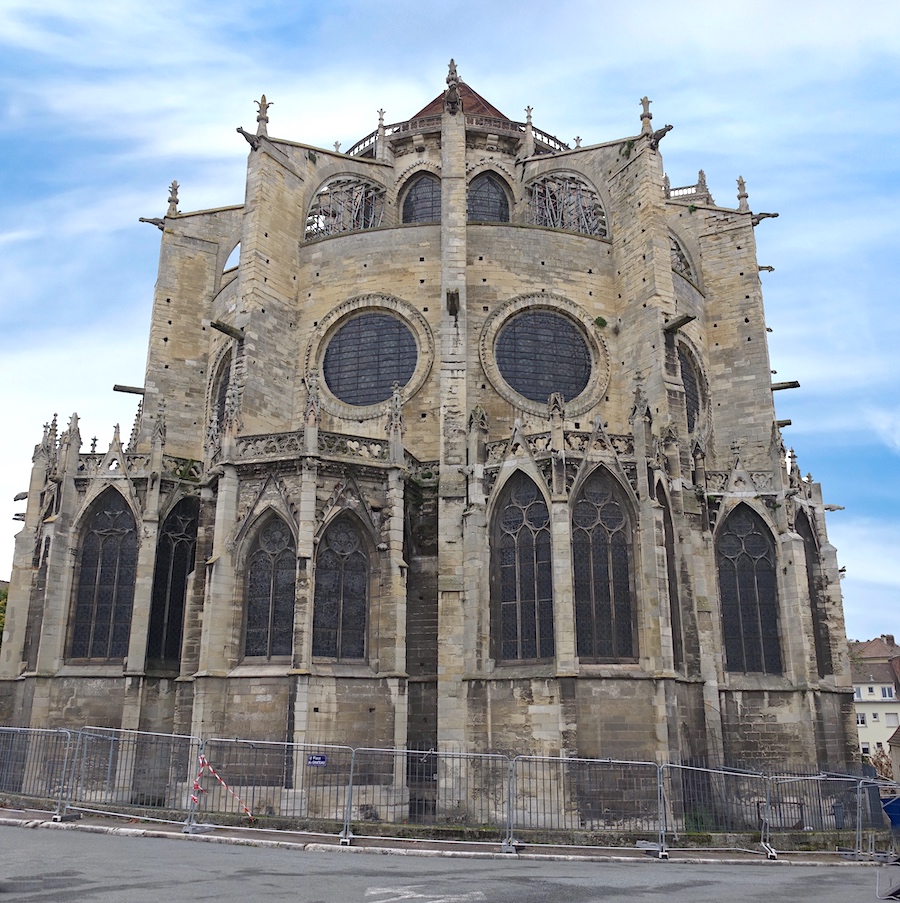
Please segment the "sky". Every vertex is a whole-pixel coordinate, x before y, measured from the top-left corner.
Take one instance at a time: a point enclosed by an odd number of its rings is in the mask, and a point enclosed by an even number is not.
[[[852,11],[847,2],[720,2],[490,0],[432,3],[403,0],[259,0],[91,0],[0,0],[0,331],[5,346],[0,362],[0,578],[8,577],[22,503],[12,497],[28,488],[31,455],[46,422],[57,412],[61,426],[77,410],[86,447],[93,436],[105,451],[117,422],[127,438],[135,413],[135,397],[111,392],[113,383],[141,386],[160,234],[137,218],[164,215],[170,181],[178,179],[183,212],[243,202],[247,147],[234,128],[255,129],[255,99],[268,95],[271,135],[329,148],[338,140],[345,149],[376,127],[379,107],[388,122],[405,120],[441,92],[451,56],[463,79],[512,119],[532,105],[535,125],[569,143],[578,135],[585,146],[638,133],[641,96],[651,97],[654,126],[675,125],[660,147],[672,186],[693,184],[701,167],[719,205],[736,206],[736,177],[745,177],[752,210],[780,213],[756,228],[759,262],[775,271],[761,273],[775,379],[800,381],[801,389],[776,393],[777,416],[794,421],[783,433],[802,470],[822,482],[826,503],[844,507],[829,516],[828,530],[847,575],[842,583],[848,637],[859,639],[900,631],[900,570],[892,560],[900,548],[900,283],[890,276],[900,240],[900,3],[872,0]]]

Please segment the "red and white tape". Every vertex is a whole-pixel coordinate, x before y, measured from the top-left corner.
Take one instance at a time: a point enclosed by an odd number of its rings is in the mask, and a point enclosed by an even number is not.
[[[199,794],[207,791],[201,786],[200,781],[205,771],[208,771],[237,802],[251,821],[253,817],[250,810],[246,805],[226,783],[215,770],[211,765],[205,755],[201,753],[198,757],[200,768],[198,774],[194,780],[192,789],[191,800],[194,805],[199,805]]]

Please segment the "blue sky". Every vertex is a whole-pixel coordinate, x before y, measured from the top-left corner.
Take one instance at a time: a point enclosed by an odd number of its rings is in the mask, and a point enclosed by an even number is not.
[[[823,483],[826,502],[846,507],[829,518],[829,533],[848,572],[843,584],[848,633],[853,639],[900,631],[900,570],[893,563],[900,544],[900,317],[897,277],[900,187],[900,3],[874,0],[852,12],[846,2],[633,2],[628,5],[584,0],[420,3],[348,0],[275,2],[5,0],[0,5],[0,326],[4,340],[0,409],[6,434],[0,450],[0,577],[9,573],[16,524],[14,494],[27,488],[31,454],[46,419],[80,413],[83,437],[105,450],[117,421],[127,437],[134,415],[134,397],[112,394],[112,383],[141,384],[160,234],[136,219],[164,214],[170,180],[180,181],[182,211],[242,202],[247,148],[234,127],[255,127],[255,98],[268,94],[271,135],[329,147],[339,139],[345,149],[376,126],[379,106],[390,123],[411,116],[443,88],[448,58],[456,57],[461,77],[513,119],[530,103],[536,125],[568,142],[578,135],[587,144],[638,133],[641,95],[650,95],[655,125],[675,125],[660,148],[673,186],[691,184],[702,167],[717,202],[736,206],[735,178],[745,177],[753,210],[780,212],[757,229],[760,263],[776,269],[762,274],[773,366],[781,380],[799,379],[803,388],[776,394],[778,417],[793,419],[784,440],[797,451],[800,468]]]

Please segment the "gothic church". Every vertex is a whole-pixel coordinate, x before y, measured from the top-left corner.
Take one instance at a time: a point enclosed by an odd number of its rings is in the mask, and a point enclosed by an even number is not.
[[[828,543],[820,485],[800,475],[775,416],[771,371],[753,229],[769,214],[753,213],[741,179],[735,208],[716,204],[704,182],[672,188],[659,151],[669,126],[655,130],[646,97],[637,135],[570,147],[531,122],[510,119],[459,78],[452,62],[444,92],[412,117],[378,127],[346,152],[269,136],[268,102],[261,98],[255,132],[239,131],[249,145],[244,203],[196,212],[179,211],[177,182],[158,225],[162,238],[143,386],[121,388],[142,397],[130,439],[116,432],[108,450],[83,449],[77,419],[48,425],[35,451],[23,530],[19,533],[0,660],[0,713],[3,723],[34,727],[101,726],[221,737],[669,761],[849,763],[856,751],[856,734],[835,549]]]

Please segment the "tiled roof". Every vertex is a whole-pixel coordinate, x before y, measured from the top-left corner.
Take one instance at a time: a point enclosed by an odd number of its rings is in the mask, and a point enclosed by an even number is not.
[[[857,684],[868,684],[872,683],[894,685],[894,671],[890,664],[879,662],[863,662],[852,662],[851,667],[852,683]]]
[[[900,646],[896,646],[893,634],[887,634],[873,639],[859,642],[851,642],[849,646],[851,657],[857,659],[865,659],[886,660],[891,657],[900,655]]]
[[[502,119],[509,119],[506,115],[502,113],[464,82],[460,81],[458,88],[463,112],[470,115],[480,115]],[[415,119],[442,114],[444,106],[444,93],[442,92],[433,101],[409,119]]]

